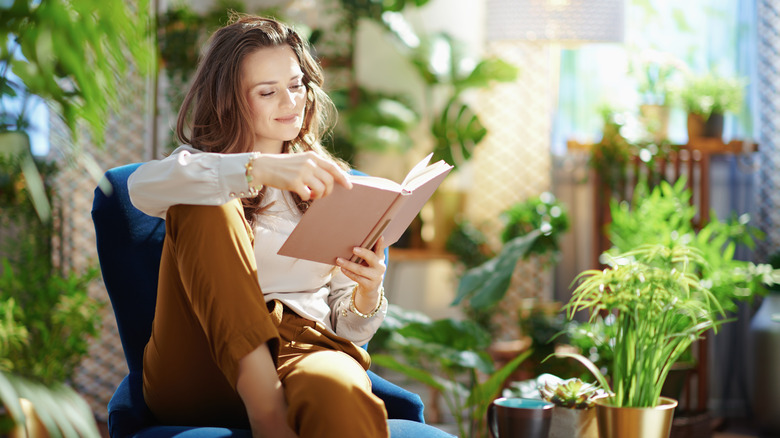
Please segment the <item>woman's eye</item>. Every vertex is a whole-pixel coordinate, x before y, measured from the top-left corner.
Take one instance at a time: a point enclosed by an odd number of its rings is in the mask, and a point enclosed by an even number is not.
[[[258,93],[263,97],[267,97],[273,95],[274,93],[273,91],[270,91],[266,92],[262,92]]]
[[[303,88],[304,86],[305,85],[298,83],[300,84],[295,84],[291,86],[290,85],[290,89],[298,90]]]

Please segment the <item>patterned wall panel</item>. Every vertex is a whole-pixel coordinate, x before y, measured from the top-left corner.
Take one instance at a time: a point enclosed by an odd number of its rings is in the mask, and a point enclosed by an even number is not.
[[[514,204],[551,190],[551,166],[550,143],[552,98],[557,81],[557,65],[547,43],[527,42],[490,42],[485,56],[497,56],[520,67],[520,76],[514,83],[498,84],[480,95],[475,107],[488,133],[475,151],[471,161],[473,168],[473,182],[465,203],[464,217],[482,230],[494,248],[500,247],[499,235],[504,225],[500,219],[500,214]],[[550,299],[552,279],[549,270],[542,269],[540,260],[520,261],[515,272],[510,289],[494,321],[500,328],[500,336],[509,339],[517,337],[517,312],[524,300],[529,298]]]

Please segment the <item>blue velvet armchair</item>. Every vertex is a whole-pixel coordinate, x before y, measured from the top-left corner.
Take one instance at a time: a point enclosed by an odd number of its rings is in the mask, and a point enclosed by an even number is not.
[[[144,347],[149,339],[155,310],[159,264],[165,232],[164,221],[144,214],[132,206],[127,193],[127,178],[140,164],[136,163],[112,169],[106,172],[104,181],[111,189],[96,188],[92,211],[98,254],[104,281],[116,318],[121,341],[129,371],[116,390],[108,405],[108,427],[111,438],[138,437],[179,437],[184,438],[251,437],[250,431],[215,427],[199,427],[160,425],[144,402],[142,391],[142,360]],[[418,395],[405,390],[369,371],[374,393],[385,401],[392,438],[430,437],[434,438],[451,436],[435,428],[424,424],[422,401]]]

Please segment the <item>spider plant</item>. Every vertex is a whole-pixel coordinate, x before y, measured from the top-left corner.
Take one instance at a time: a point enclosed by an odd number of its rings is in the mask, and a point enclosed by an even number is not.
[[[646,245],[612,257],[609,263],[612,267],[602,270],[586,270],[574,280],[578,284],[565,308],[570,319],[579,311],[588,311],[591,321],[604,312],[614,314],[616,331],[611,371],[612,393],[611,405],[622,407],[652,407],[657,404],[664,383],[673,365],[695,340],[710,329],[716,330],[723,321],[724,311],[709,289],[704,286],[699,275],[706,263],[699,250],[683,245]],[[580,355],[558,354],[559,357],[573,357],[588,366],[604,388],[608,389],[605,379],[589,360]]]

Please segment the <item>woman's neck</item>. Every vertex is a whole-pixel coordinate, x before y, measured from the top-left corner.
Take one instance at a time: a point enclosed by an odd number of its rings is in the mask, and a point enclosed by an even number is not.
[[[259,152],[265,154],[281,154],[283,151],[283,142],[256,142],[253,149],[254,152]]]

